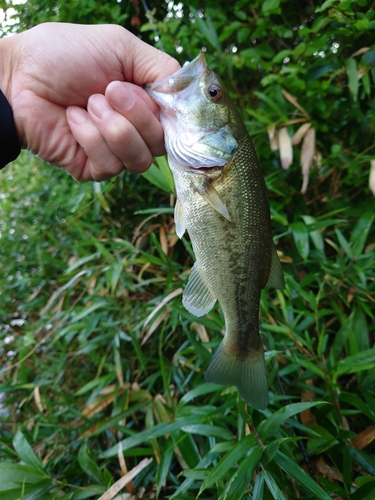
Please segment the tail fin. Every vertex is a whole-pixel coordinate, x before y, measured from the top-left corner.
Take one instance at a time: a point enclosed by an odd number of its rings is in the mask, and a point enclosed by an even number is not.
[[[250,356],[243,360],[238,359],[234,356],[226,353],[225,346],[222,342],[214,355],[206,372],[206,379],[208,382],[226,385],[235,385],[243,399],[255,409],[265,409],[268,402],[268,390],[263,351],[260,349],[257,353],[252,352]]]

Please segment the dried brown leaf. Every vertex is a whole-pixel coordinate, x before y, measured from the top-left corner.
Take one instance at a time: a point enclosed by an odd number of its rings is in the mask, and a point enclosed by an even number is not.
[[[267,127],[267,130],[270,143],[270,148],[272,151],[276,151],[279,149],[278,138],[278,132],[276,129],[276,124],[272,124]]]
[[[298,109],[299,109],[306,118],[310,119],[310,117],[306,110],[300,105],[296,97],[293,96],[293,95],[288,92],[284,90],[282,90],[282,92],[285,98]]]
[[[305,122],[305,123],[301,125],[292,137],[291,141],[292,143],[292,145],[298,145],[304,137],[311,126],[312,125],[311,122]]]
[[[34,391],[34,400],[37,407],[40,413],[43,413],[45,409],[44,405],[42,403],[40,394],[40,390],[39,386],[35,386]]]
[[[165,255],[168,255],[168,244],[166,235],[165,230],[163,226],[160,226],[159,233],[159,238],[161,247]]]
[[[208,341],[211,339],[209,339],[205,326],[201,324],[197,323],[193,323],[192,327],[193,326],[197,332],[202,343],[210,342]]]
[[[302,188],[301,189],[302,193],[305,193],[307,189],[309,177],[310,168],[312,167],[315,149],[315,128],[310,128],[307,132],[305,136],[302,144],[301,153],[301,161],[303,180]]]
[[[352,445],[356,448],[358,449],[362,449],[372,442],[375,438],[375,425],[371,426],[359,433],[356,437],[351,440]]]
[[[291,139],[288,132],[286,127],[279,130],[278,141],[280,153],[281,164],[283,169],[288,170],[293,160],[293,150],[292,146]]]
[[[375,196],[375,160],[371,160],[370,164],[369,183],[369,187],[373,195]]]
[[[122,476],[125,476],[128,472],[128,471],[123,451],[122,441],[119,441],[118,446],[118,457],[121,473]],[[132,491],[133,490],[129,490],[127,487],[128,491]]]
[[[309,426],[316,423],[316,417],[312,414],[310,410],[309,409],[301,412],[301,423],[306,426]],[[308,389],[303,389],[301,396],[301,401],[304,402],[310,402],[314,401],[314,392]],[[312,386],[313,386],[313,382],[311,379],[307,380],[306,379],[306,384]]]
[[[369,51],[370,49],[370,47],[361,47],[363,48],[359,49],[353,53],[350,57],[352,58],[356,56],[361,55]]]
[[[141,346],[143,346],[151,336],[158,327],[164,320],[167,315],[168,311],[167,309],[161,313],[155,320],[147,331],[141,343]],[[141,336],[144,335],[142,331]]]
[[[317,469],[324,478],[326,478],[331,481],[338,481],[343,482],[343,477],[341,473],[334,468],[327,464],[322,457],[320,457],[315,464]]]
[[[159,310],[163,307],[171,300],[184,292],[182,288],[178,288],[165,297],[162,301],[149,315],[146,319],[143,326],[144,329],[147,325]]]
[[[129,483],[146,467],[152,462],[153,458],[144,458],[139,464],[113,484],[98,500],[111,500]]]

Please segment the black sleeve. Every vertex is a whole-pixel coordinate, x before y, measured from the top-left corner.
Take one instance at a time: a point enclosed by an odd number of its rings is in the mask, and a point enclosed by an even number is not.
[[[3,93],[0,91],[0,169],[2,168],[10,162],[16,159],[20,153],[21,147],[17,134],[11,107]]]

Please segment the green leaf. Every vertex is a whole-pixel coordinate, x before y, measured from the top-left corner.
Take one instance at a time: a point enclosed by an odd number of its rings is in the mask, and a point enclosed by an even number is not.
[[[262,12],[267,15],[271,12],[269,11],[273,11],[279,8],[280,4],[280,0],[264,0],[266,1],[262,2]]]
[[[174,421],[169,423],[162,423],[131,436],[121,441],[124,450],[134,446],[165,435],[165,434],[174,432],[176,430],[181,430],[185,426],[199,423],[199,416],[194,415],[193,417],[178,418]],[[118,443],[116,445],[110,448],[100,455],[99,458],[106,458],[116,456],[118,452]]]
[[[263,494],[264,488],[264,479],[265,479],[264,475],[264,471],[263,471],[258,474],[258,475],[254,485],[253,491],[252,500],[264,500]]]
[[[375,459],[373,455],[370,455],[362,450],[359,450],[353,447],[349,447],[349,453],[353,461],[355,462],[367,472],[374,476],[375,476]]]
[[[330,353],[330,356],[336,366],[337,360],[345,346],[347,354],[355,355],[359,351],[363,351],[369,348],[369,340],[367,323],[364,315],[359,307],[354,307],[349,317],[345,318],[345,319],[338,331],[333,342]],[[350,350],[348,351],[347,346],[349,342]]]
[[[329,7],[334,3],[337,1],[335,0],[327,0],[320,6],[319,6],[315,9],[315,13],[317,13],[321,12],[325,10]]]
[[[309,240],[309,232],[306,226],[303,222],[298,221],[291,224],[290,227],[292,231],[293,236],[298,252],[303,259],[305,259],[308,257],[310,249]]]
[[[322,401],[315,401],[317,402],[297,403],[290,404],[282,408],[273,414],[265,420],[262,421],[259,427],[258,431],[260,438],[264,441],[268,439],[274,435],[278,430],[280,426],[286,420],[294,415],[318,405],[327,404],[326,402]]]
[[[215,392],[223,387],[221,385],[208,383],[203,383],[194,388],[184,395],[180,400],[177,407],[177,413],[185,405],[193,399],[198,397],[212,392]]]
[[[172,493],[171,499],[175,498],[179,498],[179,495],[182,494],[189,489],[190,486],[194,483],[194,479],[189,477],[185,479],[185,480],[176,490],[173,494]],[[203,458],[197,465],[195,469],[198,471],[208,467],[212,462],[215,458],[216,455],[212,454],[214,455],[209,455]]]
[[[375,348],[370,348],[372,349],[367,349],[356,354],[343,359],[338,362],[336,369],[337,376],[340,376],[344,374],[357,373],[366,370],[371,370],[375,369]]]
[[[0,463],[0,473],[1,483],[0,488],[5,490],[13,488],[15,484],[20,484],[25,483],[25,484],[38,482],[47,477],[44,471],[38,468],[12,463],[2,462],[4,463]]]
[[[314,244],[317,249],[318,250],[322,253],[324,253],[324,248],[325,246],[323,237],[321,233],[317,230],[311,230],[311,226],[317,221],[312,217],[307,215],[303,216],[302,215],[303,220],[306,225],[308,232],[309,230],[310,237]]]
[[[25,464],[31,467],[34,467],[42,471],[44,470],[41,462],[36,455],[22,432],[18,429],[13,439],[13,444],[14,448],[18,455]]]
[[[223,427],[211,425],[198,424],[192,425],[182,427],[183,431],[190,434],[195,434],[209,436],[213,436],[218,437],[225,440],[229,440],[233,439],[233,435],[230,431]]]
[[[318,500],[331,500],[331,498],[311,477],[307,475],[305,471],[301,468],[294,462],[280,451],[278,451],[275,456],[274,460],[277,464],[281,468],[291,477],[299,483]]]
[[[173,457],[174,453],[174,442],[170,439],[168,440],[171,441],[171,445],[165,450],[161,457],[160,464],[157,470],[156,481],[156,496],[159,497],[159,494],[162,488],[167,476],[170,471]]]
[[[155,159],[157,164],[153,163],[149,169],[141,175],[145,178],[150,182],[162,190],[168,193],[174,193],[174,184],[172,175],[168,166],[167,161],[164,157]]]
[[[279,500],[286,500],[285,497],[280,490],[271,474],[267,471],[264,471],[264,478],[267,485],[274,499]]]
[[[51,478],[48,478],[35,483],[23,485],[21,487],[4,490],[0,490],[0,500],[46,500],[46,498],[51,498],[51,496],[46,497],[45,494],[50,491],[54,484]]]
[[[175,192],[175,188],[173,176],[167,160],[167,156],[163,156],[161,157],[157,157],[154,159],[167,185],[169,190],[169,192],[173,193]]]
[[[101,301],[87,308],[84,308],[84,310],[77,314],[72,318],[72,323],[75,323],[90,315],[95,311],[100,308],[108,307],[108,305],[107,301]]]
[[[228,482],[224,491],[219,498],[219,500],[237,500],[242,497],[249,485],[253,476],[253,474],[261,459],[262,455],[262,450],[259,445],[251,448],[246,458],[242,461],[237,470],[230,480]]]
[[[190,10],[196,21],[198,27],[201,33],[209,44],[220,54],[222,50],[217,31],[211,19],[206,12],[206,20],[199,16],[197,11],[193,6],[189,6]]]
[[[97,464],[89,454],[87,443],[84,443],[81,447],[78,453],[78,460],[79,464],[86,474],[97,483],[107,487],[107,486],[103,472],[99,468]]]
[[[375,483],[373,482],[368,482],[359,488],[350,496],[350,500],[361,500],[366,498],[366,497],[370,500],[371,498],[375,498]]]
[[[353,253],[354,257],[359,257],[362,253],[364,249],[366,242],[368,236],[375,218],[375,215],[371,213],[364,213],[360,218],[356,224],[350,237],[350,242],[353,247]]]
[[[208,488],[218,481],[222,479],[223,475],[237,463],[246,453],[249,449],[252,440],[252,436],[248,436],[241,441],[229,452],[220,460],[217,466],[215,466],[204,481],[200,489],[198,497],[205,489]]]
[[[358,82],[358,74],[357,63],[355,59],[353,58],[348,58],[346,61],[346,70],[348,81],[348,86],[354,102],[358,101],[357,100],[358,88],[359,85]]]
[[[347,256],[351,259],[353,259],[354,255],[353,256],[353,251],[350,244],[349,243],[341,231],[337,228],[335,228],[335,232],[337,236],[339,243],[342,248]]]

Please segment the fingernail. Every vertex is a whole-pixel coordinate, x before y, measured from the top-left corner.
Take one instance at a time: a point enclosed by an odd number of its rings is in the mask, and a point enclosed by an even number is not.
[[[110,97],[110,101],[113,106],[119,110],[127,110],[133,105],[134,101],[134,95],[123,83],[118,83],[112,87]]]
[[[97,118],[102,119],[106,118],[111,112],[108,103],[103,95],[99,94],[94,94],[89,98],[88,103],[88,108],[90,112],[94,114]]]
[[[77,125],[79,125],[83,123],[87,120],[87,115],[86,111],[81,108],[77,107],[69,107],[67,110],[67,116],[69,120],[70,121]]]

